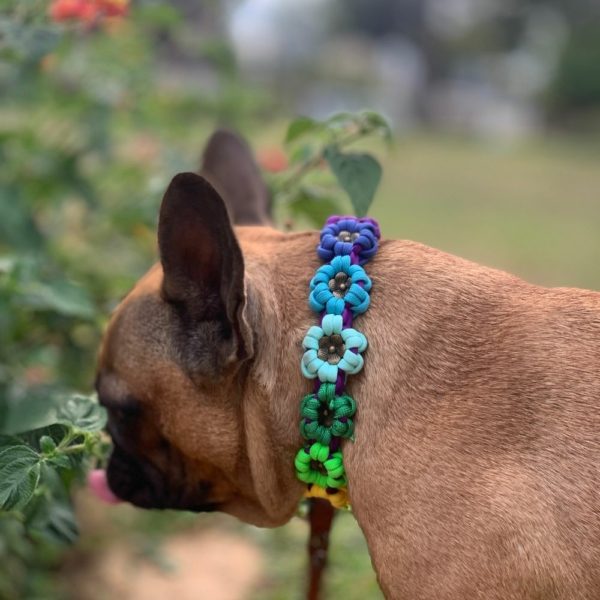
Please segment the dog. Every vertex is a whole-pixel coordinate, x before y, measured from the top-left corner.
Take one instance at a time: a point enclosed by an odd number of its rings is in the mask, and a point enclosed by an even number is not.
[[[358,402],[355,442],[344,441],[343,450],[352,510],[365,536],[380,585],[386,597],[401,600],[588,600],[600,598],[600,293],[575,289],[547,289],[411,241],[384,240],[368,271],[373,283],[371,306],[358,325],[370,340],[364,370],[349,381],[349,391]],[[270,227],[269,198],[249,148],[231,133],[217,132],[207,146],[202,174],[184,173],[173,177],[161,204],[158,231],[160,261],[136,285],[113,313],[100,350],[97,383],[98,398],[108,411],[108,428],[114,444],[106,476],[114,494],[140,507],[226,512],[256,526],[281,526],[294,515],[305,488],[294,476],[294,456],[303,443],[298,429],[300,400],[312,385],[300,375],[301,340],[316,318],[307,305],[308,282],[319,264],[316,254],[318,232],[282,233]],[[232,227],[231,218],[245,224]]]

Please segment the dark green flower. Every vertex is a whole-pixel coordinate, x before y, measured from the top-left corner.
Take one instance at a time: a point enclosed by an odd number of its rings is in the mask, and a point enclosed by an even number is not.
[[[302,418],[300,425],[300,431],[304,438],[316,441],[327,446],[331,443],[332,437],[338,437],[351,438],[354,431],[354,422],[352,418],[356,410],[356,404],[352,397],[346,394],[335,396],[335,384],[325,383],[320,386],[318,394],[309,394],[302,399],[300,410]]]

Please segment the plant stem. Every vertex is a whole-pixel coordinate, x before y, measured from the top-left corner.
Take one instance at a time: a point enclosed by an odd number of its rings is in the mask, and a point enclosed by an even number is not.
[[[309,171],[317,166],[325,157],[325,151],[329,146],[334,145],[341,147],[347,146],[365,136],[371,132],[360,130],[350,133],[348,136],[340,138],[323,147],[313,156],[304,162],[290,175],[288,179],[282,182],[280,188],[280,193],[284,193],[288,191],[304,177]]]
[[[79,443],[81,444],[75,444],[66,448],[62,450],[61,451],[62,454],[72,454],[84,451],[86,449],[86,445],[83,443]]]

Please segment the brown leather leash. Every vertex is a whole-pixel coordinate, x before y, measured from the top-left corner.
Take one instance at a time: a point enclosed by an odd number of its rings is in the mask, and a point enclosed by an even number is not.
[[[309,519],[310,531],[308,544],[309,562],[309,584],[307,592],[307,600],[319,600],[323,575],[327,565],[329,541],[332,524],[335,514],[335,508],[326,500],[315,498],[309,499]]]

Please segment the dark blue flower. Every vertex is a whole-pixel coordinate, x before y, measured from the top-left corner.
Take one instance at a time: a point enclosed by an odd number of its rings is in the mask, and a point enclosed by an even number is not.
[[[359,264],[363,264],[373,257],[377,251],[380,234],[378,225],[372,219],[364,218],[358,219],[354,217],[330,217],[321,232],[321,239],[317,251],[320,258],[328,263],[334,256],[346,256],[354,252],[358,258]]]

